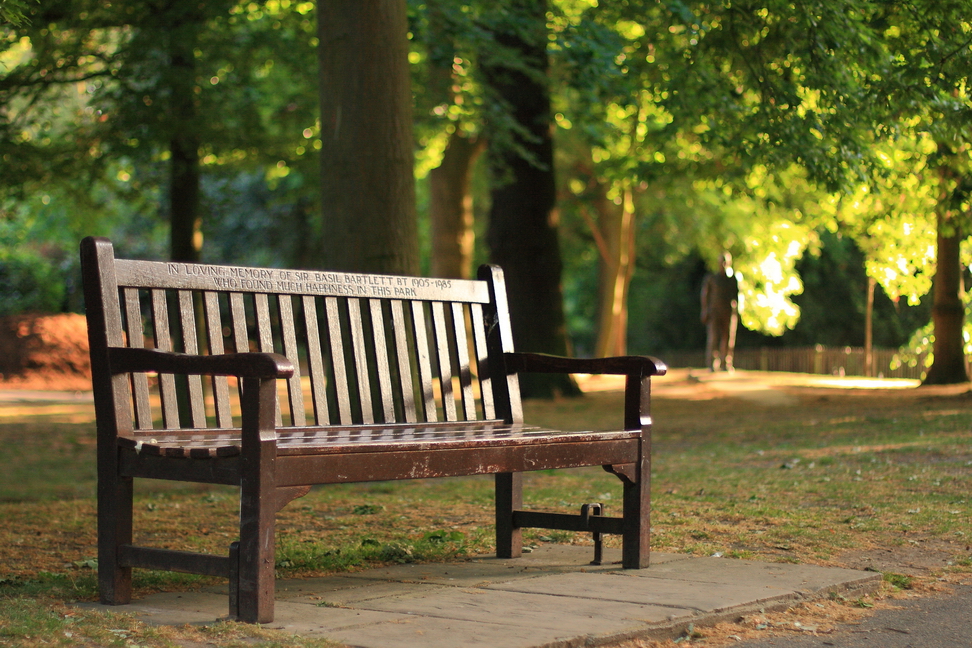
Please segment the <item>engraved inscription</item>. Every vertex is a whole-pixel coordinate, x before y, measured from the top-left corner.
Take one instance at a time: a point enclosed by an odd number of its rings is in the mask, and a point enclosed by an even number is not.
[[[452,281],[445,279],[436,279],[375,275],[361,275],[322,271],[301,271],[229,266],[213,266],[179,263],[166,263],[168,275],[204,278],[211,279],[213,287],[218,290],[323,294],[354,297],[377,297],[414,298],[418,296],[418,290],[430,288],[450,288]]]

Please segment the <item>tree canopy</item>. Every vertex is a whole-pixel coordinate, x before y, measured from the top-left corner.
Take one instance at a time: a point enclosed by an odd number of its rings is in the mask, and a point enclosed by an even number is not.
[[[960,279],[972,257],[967,247],[970,160],[968,74],[972,61],[972,29],[965,0],[816,0],[747,2],[550,0],[458,3],[434,0],[395,3],[395,27],[374,42],[386,47],[380,61],[361,48],[343,47],[348,21],[381,25],[378,14],[343,15],[331,4],[293,1],[117,4],[4,0],[0,9],[0,208],[9,216],[4,241],[78,238],[84,233],[118,233],[137,251],[308,265],[352,263],[323,255],[326,249],[361,257],[375,234],[395,229],[360,214],[390,214],[404,227],[389,245],[409,259],[385,267],[413,273],[431,255],[457,254],[452,274],[487,256],[483,235],[474,249],[472,239],[516,212],[501,191],[529,173],[549,174],[551,240],[568,252],[541,294],[559,303],[564,285],[566,322],[589,353],[623,352],[634,326],[626,312],[640,273],[674,270],[695,257],[712,266],[723,250],[732,252],[745,298],[744,325],[777,336],[799,322],[800,260],[837,236],[849,238],[861,252],[866,272],[894,302],[914,305],[944,282],[951,286],[935,318],[951,340],[961,339]],[[389,107],[377,94],[357,93],[369,80],[396,79],[373,87],[416,109],[393,117],[367,117],[365,109]],[[398,170],[386,179],[375,171],[332,186],[329,182],[393,150]],[[513,217],[489,245],[498,249],[514,238],[527,247],[549,233],[529,232]],[[531,86],[550,100],[525,121],[510,93]],[[364,126],[335,149],[336,124]],[[358,243],[340,243],[350,225],[360,225]],[[380,191],[390,189],[385,204],[365,206]],[[523,43],[539,43],[538,55],[523,56]],[[512,87],[498,79],[500,70],[519,79]],[[489,165],[473,166],[486,143]],[[552,156],[537,147],[551,133]],[[65,221],[54,236],[46,223]]]

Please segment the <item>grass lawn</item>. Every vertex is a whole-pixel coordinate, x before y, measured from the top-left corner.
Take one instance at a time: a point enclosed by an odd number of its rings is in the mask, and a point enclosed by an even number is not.
[[[707,375],[677,371],[655,383],[654,416],[652,550],[870,569],[885,572],[887,582],[898,587],[972,567],[972,412],[968,387],[870,389],[838,387],[764,374]],[[224,623],[204,628],[151,628],[122,615],[78,610],[69,602],[96,599],[94,434],[89,402],[63,406],[0,403],[0,441],[5,449],[0,491],[0,646],[179,646],[210,645],[323,646],[328,644],[236,623]],[[451,560],[492,550],[491,479],[485,477],[318,487],[279,513],[277,566],[280,577],[308,576],[393,562]],[[235,535],[236,496],[232,489],[136,482],[136,532],[141,543],[189,550],[223,552]],[[621,491],[618,479],[597,469],[529,473],[525,480],[526,506],[575,512],[583,502],[601,501],[617,515]],[[569,429],[614,427],[620,422],[622,394],[609,390],[589,392],[584,398],[527,403],[530,420]],[[136,596],[159,590],[193,589],[211,581],[200,577],[136,570]],[[589,543],[587,535],[538,530],[525,532],[527,545],[555,542]]]

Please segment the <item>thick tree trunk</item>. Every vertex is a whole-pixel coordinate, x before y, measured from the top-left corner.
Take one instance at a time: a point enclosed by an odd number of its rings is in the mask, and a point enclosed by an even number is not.
[[[322,0],[318,5],[318,21],[321,92],[321,149],[323,226],[318,265],[337,270],[418,274],[419,262],[413,167],[412,102],[409,72],[406,9],[405,0]]]
[[[477,159],[485,147],[485,139],[478,137],[464,135],[458,128],[450,136],[441,164],[429,173],[430,197],[430,216],[432,233],[431,275],[441,277],[468,278],[472,277],[472,262],[475,236],[473,228],[474,220],[471,186],[472,172]]]
[[[558,218],[555,207],[555,186],[549,90],[538,74],[531,75],[495,64],[484,68],[487,84],[510,107],[513,117],[528,134],[515,137],[530,159],[509,148],[497,153],[495,161],[497,184],[492,191],[492,202],[487,236],[492,261],[503,267],[506,274],[513,333],[517,348],[524,351],[566,354],[568,350],[561,284],[562,265],[558,237]],[[516,51],[520,62],[544,74],[547,68],[546,1],[520,0],[511,8],[533,27],[528,35],[525,30],[495,35],[500,43]],[[568,376],[526,375],[519,379],[524,396],[545,396],[577,393],[576,385]]]
[[[197,17],[191,15],[179,16],[169,32],[170,80],[171,104],[170,125],[173,130],[170,142],[170,171],[169,194],[170,220],[170,256],[173,261],[199,262],[202,243],[200,200],[199,136],[196,130],[197,114],[195,99],[196,70],[194,50],[197,42]]]
[[[960,253],[961,231],[954,221],[943,214],[938,214],[937,263],[933,287],[933,304],[932,315],[934,330],[933,364],[924,380],[924,384],[951,384],[967,382],[969,378],[964,350],[963,324],[964,320],[963,286]]]
[[[198,148],[193,145],[198,142],[192,137],[180,138],[173,138],[170,148],[170,190],[169,197],[171,220],[170,243],[171,259],[175,261],[198,262],[200,258],[202,239],[199,195],[200,189],[200,182]]]

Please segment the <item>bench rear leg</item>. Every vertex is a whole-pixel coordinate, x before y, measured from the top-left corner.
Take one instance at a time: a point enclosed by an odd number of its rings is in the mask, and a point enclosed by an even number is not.
[[[496,534],[497,558],[516,558],[522,555],[522,532],[520,528],[514,526],[513,511],[522,509],[522,473],[499,473],[495,475]]]
[[[124,605],[130,603],[132,594],[132,568],[119,565],[119,546],[132,543],[133,531],[133,482],[131,478],[120,477],[115,474],[112,465],[109,475],[103,474],[108,471],[102,464],[102,473],[99,477],[98,494],[98,574],[100,599],[103,604],[114,605]]]

